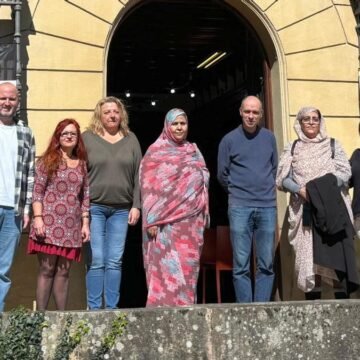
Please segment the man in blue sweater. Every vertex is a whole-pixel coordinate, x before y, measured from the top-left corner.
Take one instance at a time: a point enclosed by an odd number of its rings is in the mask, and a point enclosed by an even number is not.
[[[272,132],[259,126],[263,111],[261,102],[256,96],[248,96],[242,102],[240,109],[240,114],[242,118],[242,125],[225,135],[219,144],[218,161],[218,180],[228,194],[228,213],[233,254],[233,279],[237,303],[270,301],[274,278],[273,266],[276,222],[276,196],[275,179],[278,160],[275,137]],[[251,253],[253,239],[255,243],[256,263],[255,288],[253,292],[250,273]]]

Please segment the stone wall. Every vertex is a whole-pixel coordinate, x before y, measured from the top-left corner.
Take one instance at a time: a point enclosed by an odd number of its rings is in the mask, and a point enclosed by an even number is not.
[[[115,345],[106,358],[111,359],[154,359],[159,360],[182,359],[262,359],[341,359],[358,359],[360,355],[360,300],[345,300],[339,301],[295,302],[240,305],[236,304],[169,308],[122,310],[127,316],[128,323],[125,334],[117,340]],[[98,311],[96,312],[72,312],[74,324],[80,319],[87,320],[91,328],[90,333],[84,337],[80,346],[73,355],[72,359],[88,359],[110,328],[111,323],[120,311]],[[43,332],[43,347],[46,359],[50,359],[68,313],[49,312],[45,314],[49,325]],[[4,313],[5,318],[9,315]]]

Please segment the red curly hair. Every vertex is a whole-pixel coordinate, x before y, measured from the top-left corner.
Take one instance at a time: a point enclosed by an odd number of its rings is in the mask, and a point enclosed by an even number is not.
[[[61,150],[60,139],[61,134],[66,126],[71,124],[75,126],[77,134],[77,143],[73,150],[73,155],[77,157],[80,161],[82,165],[81,167],[82,171],[85,171],[86,163],[87,159],[87,155],[80,131],[80,127],[78,123],[75,119],[70,118],[66,118],[58,123],[50,140],[49,144],[47,148],[43,154],[38,160],[44,168],[49,178],[52,178],[55,174],[60,165],[64,163]]]

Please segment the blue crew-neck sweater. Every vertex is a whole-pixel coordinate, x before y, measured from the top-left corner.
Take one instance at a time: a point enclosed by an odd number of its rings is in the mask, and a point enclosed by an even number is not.
[[[262,128],[258,128],[256,132],[252,134],[248,133],[240,126],[224,136],[219,145],[218,160],[218,167],[217,176],[220,183],[227,192],[229,200],[229,206],[264,207],[272,207],[276,206],[276,195],[275,180],[278,161],[275,136],[268,129]]]

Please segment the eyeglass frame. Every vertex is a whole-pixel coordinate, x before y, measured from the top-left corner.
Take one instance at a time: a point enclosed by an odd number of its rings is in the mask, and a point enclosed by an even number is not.
[[[72,138],[77,138],[78,136],[78,134],[74,132],[67,131],[62,133],[61,132],[60,137],[65,138],[69,136]]]
[[[309,124],[310,122],[311,120],[312,122],[312,123],[316,124],[320,124],[321,120],[321,118],[317,117],[306,116],[301,119],[301,122],[305,124]]]

